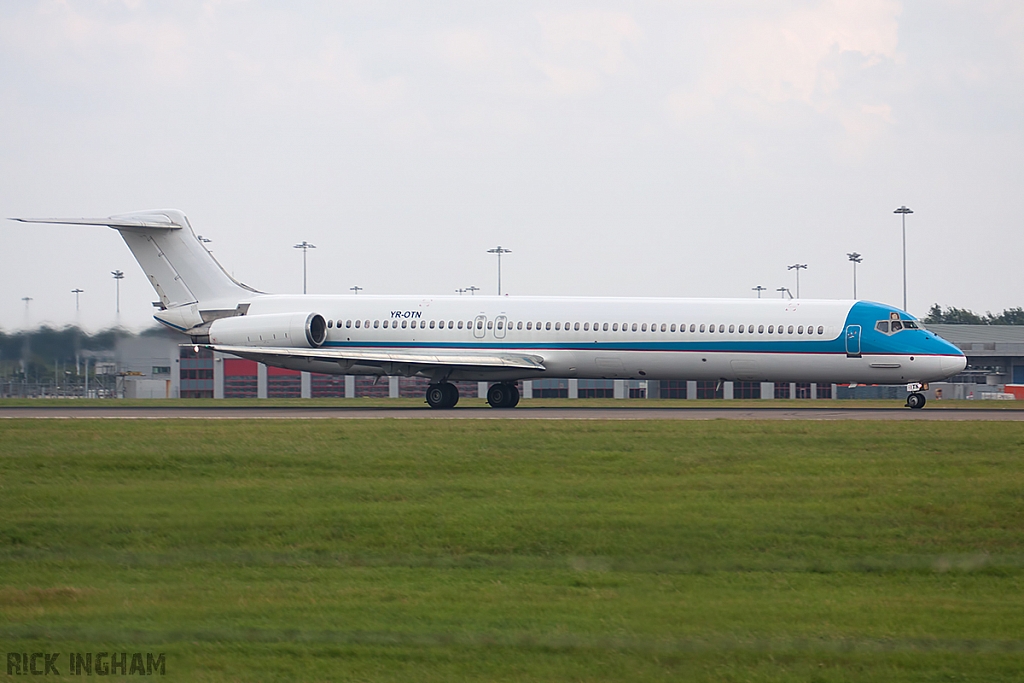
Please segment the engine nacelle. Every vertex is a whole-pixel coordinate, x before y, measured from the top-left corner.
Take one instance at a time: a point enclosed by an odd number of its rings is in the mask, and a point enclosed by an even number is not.
[[[209,329],[210,343],[239,346],[281,347],[300,348],[319,347],[325,342],[327,334],[327,325],[323,315],[310,312],[272,314],[248,315],[217,319],[211,325]]]

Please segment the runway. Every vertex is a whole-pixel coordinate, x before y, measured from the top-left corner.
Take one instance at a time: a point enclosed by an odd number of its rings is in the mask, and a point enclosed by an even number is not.
[[[381,407],[341,406],[172,406],[120,406],[113,402],[85,405],[55,401],[37,406],[0,406],[0,419],[260,419],[383,419],[572,420],[808,420],[817,421],[859,420],[938,421],[1024,421],[1024,410],[971,408],[910,410],[902,407],[884,408],[831,407],[825,408],[767,408],[605,407],[534,407],[498,410],[487,407],[466,407],[447,410],[433,410],[426,406]]]

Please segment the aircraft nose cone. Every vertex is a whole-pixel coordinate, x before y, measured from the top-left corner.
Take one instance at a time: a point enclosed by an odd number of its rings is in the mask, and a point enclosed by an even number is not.
[[[942,358],[940,365],[944,374],[950,376],[961,373],[966,368],[967,362],[966,356],[946,356]]]

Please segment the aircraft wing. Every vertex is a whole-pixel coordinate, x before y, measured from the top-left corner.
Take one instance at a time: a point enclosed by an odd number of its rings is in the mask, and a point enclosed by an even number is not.
[[[520,369],[536,371],[546,371],[542,357],[536,355],[480,351],[455,351],[444,349],[421,349],[413,350],[393,348],[307,348],[261,347],[208,344],[198,344],[199,347],[254,359],[292,358],[336,362],[340,364],[382,366],[403,366],[465,368]]]

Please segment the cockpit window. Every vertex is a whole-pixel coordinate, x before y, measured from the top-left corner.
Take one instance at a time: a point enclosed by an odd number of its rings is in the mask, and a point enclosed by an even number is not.
[[[889,335],[897,333],[904,330],[912,330],[923,329],[916,321],[908,320],[900,320],[892,318],[889,320],[885,320],[876,322],[875,329],[881,333]]]

